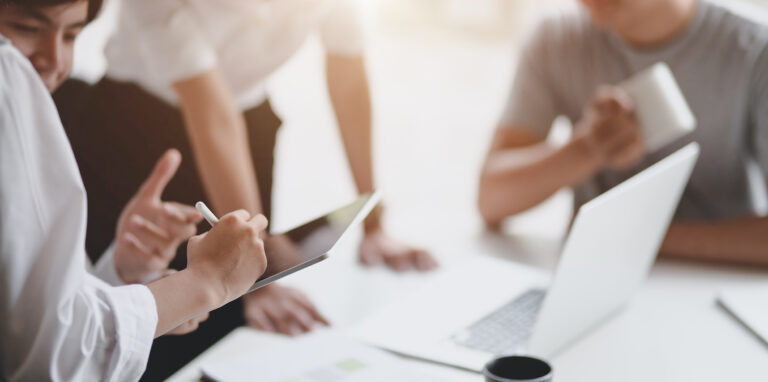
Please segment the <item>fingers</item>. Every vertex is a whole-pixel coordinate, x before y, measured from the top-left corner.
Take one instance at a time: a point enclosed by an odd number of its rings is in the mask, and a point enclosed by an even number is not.
[[[427,271],[436,269],[439,265],[432,255],[426,251],[422,250],[417,250],[414,256],[415,260],[416,268],[421,271]]]
[[[190,211],[184,211],[182,207],[188,207],[181,204],[173,203],[163,203],[163,224],[172,238],[178,242],[182,242],[197,233],[197,224],[203,217],[194,209],[194,214]]]
[[[147,271],[161,270],[167,268],[168,261],[158,256],[131,232],[126,232],[121,239],[126,244],[130,251],[130,255],[138,259],[143,264],[142,268]]]
[[[160,199],[165,188],[176,172],[181,162],[181,155],[177,149],[170,149],[164,153],[162,157],[158,161],[147,179],[142,185],[139,190],[138,195],[142,197]]]
[[[242,222],[247,222],[251,218],[251,214],[245,210],[241,209],[229,213],[225,215],[220,219],[220,223],[229,224],[234,224]]]
[[[272,332],[276,332],[277,330],[275,326],[270,319],[262,309],[255,307],[251,307],[253,308],[247,310],[246,315],[246,321],[248,324],[250,326],[263,331]]]
[[[601,149],[605,156],[610,162],[614,162],[617,155],[626,152],[627,148],[637,144],[642,145],[642,136],[633,110],[628,111],[619,111],[598,122],[595,127],[595,137]]]
[[[191,206],[175,202],[164,202],[163,205],[164,214],[169,220],[181,223],[189,223],[196,224],[204,219],[198,210]]]
[[[298,304],[310,315],[313,320],[322,324],[326,326],[330,326],[329,320],[324,317],[310,300],[305,295],[301,294],[297,296],[296,303]]]
[[[398,272],[404,272],[413,269],[421,271],[426,271],[434,269],[438,266],[437,261],[428,252],[421,249],[411,247],[398,242],[384,234],[379,232],[366,235],[360,247],[360,259],[363,264],[368,265],[374,265],[382,262],[392,269]]]
[[[267,316],[278,332],[284,334],[293,336],[311,331],[314,325],[314,320],[311,315],[306,312],[300,305],[289,299],[285,299],[269,306],[265,310]]]
[[[312,315],[301,305],[294,300],[285,301],[285,308],[290,321],[293,321],[292,329],[300,328],[302,333],[311,331],[314,327],[315,321]]]
[[[426,251],[418,249],[411,249],[406,252],[393,254],[385,254],[384,258],[387,265],[399,272],[402,272],[414,269],[421,271],[427,271],[435,269],[438,265],[436,260]]]
[[[611,135],[605,138],[604,142],[606,151],[609,157],[614,155],[623,149],[639,137],[639,132],[635,124],[631,122],[621,121],[613,121],[610,123],[611,129]]]
[[[132,227],[135,232],[140,232],[149,238],[154,241],[164,242],[170,240],[170,235],[163,229],[159,227],[154,223],[146,219],[140,215],[132,215],[130,218],[131,229]]]
[[[171,257],[175,254],[177,245],[181,240],[172,236],[166,231],[149,221],[138,215],[133,215],[130,221],[131,227],[130,231],[153,255],[158,256],[164,259]]]
[[[412,262],[410,258],[409,254],[399,253],[394,254],[392,253],[383,253],[382,256],[385,262],[389,267],[398,272],[404,272],[412,268]]]
[[[287,335],[293,335],[292,325],[288,322],[287,317],[287,312],[282,308],[280,304],[272,303],[264,307],[263,311],[265,315],[269,321],[271,326],[274,330],[272,331]]]
[[[262,231],[266,229],[268,225],[268,221],[264,215],[258,214],[251,216],[249,212],[243,209],[234,211],[223,216],[220,220],[220,222],[224,222],[227,224],[234,224],[238,222],[245,222],[250,225],[255,229],[259,231]]]
[[[612,158],[611,163],[614,169],[621,171],[628,170],[637,165],[638,165],[645,155],[645,149],[646,151],[645,143],[642,139],[638,138],[628,144],[621,150],[616,153]]]
[[[257,214],[248,222],[253,225],[257,228],[257,229],[261,231],[265,230],[268,226],[268,221],[265,216],[261,214]]]
[[[269,289],[264,289],[245,297],[245,306],[246,320],[250,326],[266,331],[277,332],[288,335],[296,335],[311,331],[317,323],[329,326],[328,320],[319,313],[317,309],[305,295],[297,290],[274,285]]]
[[[376,266],[382,263],[382,259],[379,253],[372,250],[371,249],[361,248],[360,259],[363,264],[367,266]]]
[[[620,88],[615,86],[609,86],[603,85],[598,88],[593,103],[599,111],[609,113],[614,113],[634,110],[634,102],[631,96],[627,92]]]

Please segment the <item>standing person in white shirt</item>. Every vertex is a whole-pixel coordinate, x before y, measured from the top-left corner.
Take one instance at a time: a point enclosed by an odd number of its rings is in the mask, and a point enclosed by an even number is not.
[[[271,109],[264,81],[294,54],[312,32],[318,31],[326,51],[328,89],[356,187],[361,194],[374,189],[371,148],[371,106],[363,55],[363,30],[354,0],[132,0],[123,2],[116,30],[105,51],[108,62],[107,76],[94,86],[75,81],[67,82],[55,98],[79,163],[89,197],[89,204],[96,207],[89,217],[88,252],[99,253],[109,242],[107,238],[117,219],[118,207],[126,201],[139,178],[152,164],[147,161],[124,162],[119,159],[140,150],[149,158],[171,147],[178,147],[187,160],[167,189],[169,198],[187,203],[205,199],[219,213],[241,207],[270,217],[274,149],[280,120]],[[305,332],[325,320],[301,292],[274,284],[245,297],[241,307],[238,302],[213,315],[200,330],[183,338],[165,338],[156,342],[148,372],[153,380],[165,378],[236,326],[247,324],[260,329],[290,334]],[[367,264],[383,263],[399,270],[432,268],[437,265],[429,253],[395,241],[382,227],[380,210],[366,220],[364,238],[360,247],[360,259]],[[166,369],[153,375],[156,368]]]
[[[38,380],[121,381],[138,379],[145,367],[153,338],[174,330],[188,331],[185,325],[243,294],[267,267],[260,233],[266,226],[266,218],[239,211],[225,216],[213,231],[190,239],[188,268],[147,284],[112,287],[88,273],[84,249],[86,197],[71,150],[48,91],[56,88],[70,73],[74,38],[99,9],[101,0],[0,0],[0,380]],[[125,209],[124,217],[140,219],[138,225],[122,218],[114,251],[114,271],[122,278],[145,277],[167,263],[166,250],[189,236],[197,217],[184,206],[160,202],[160,194],[181,160],[177,152],[169,151]],[[161,226],[166,236],[152,239],[148,232],[160,233]],[[151,246],[159,252],[141,253],[143,246]]]

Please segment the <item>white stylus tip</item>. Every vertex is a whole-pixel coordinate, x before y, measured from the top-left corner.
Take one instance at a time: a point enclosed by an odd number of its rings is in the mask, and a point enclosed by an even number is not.
[[[208,208],[206,204],[201,201],[198,201],[195,206],[195,207],[202,215],[209,224],[213,226],[219,222],[219,220],[212,211]]]

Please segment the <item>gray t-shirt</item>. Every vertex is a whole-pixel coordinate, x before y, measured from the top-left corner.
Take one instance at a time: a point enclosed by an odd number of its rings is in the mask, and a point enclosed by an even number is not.
[[[756,166],[762,170],[762,185],[768,169],[768,28],[737,15],[721,7],[702,0],[698,4],[695,17],[680,37],[664,46],[650,50],[635,49],[624,42],[614,33],[591,23],[589,16],[582,12],[558,15],[542,22],[523,52],[501,126],[524,128],[543,138],[547,135],[556,117],[565,116],[574,122],[579,120],[584,108],[592,98],[597,87],[603,84],[617,84],[634,74],[658,62],[666,62],[671,68],[698,121],[698,127],[694,133],[648,156],[639,168],[623,173],[604,171],[575,189],[576,205],[580,205],[693,140],[699,142],[702,152],[678,211],[678,218],[713,219],[743,216],[755,213],[753,189],[750,185],[748,168]]]

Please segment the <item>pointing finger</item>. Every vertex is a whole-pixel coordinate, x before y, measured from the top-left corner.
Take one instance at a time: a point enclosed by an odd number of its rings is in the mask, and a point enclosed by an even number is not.
[[[144,197],[160,198],[165,188],[176,172],[181,162],[181,155],[179,151],[175,149],[170,149],[164,153],[162,157],[158,161],[149,176],[142,185],[138,194]]]

